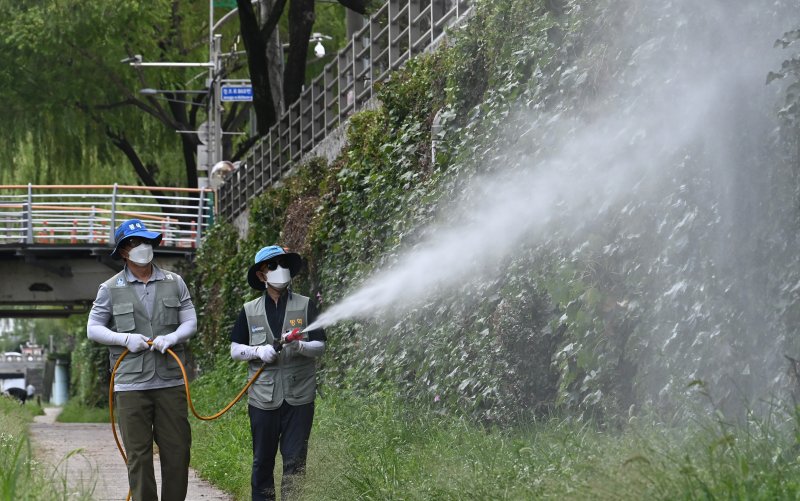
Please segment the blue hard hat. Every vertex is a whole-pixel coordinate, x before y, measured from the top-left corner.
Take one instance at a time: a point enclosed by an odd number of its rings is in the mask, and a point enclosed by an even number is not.
[[[130,219],[120,224],[117,228],[114,235],[116,245],[111,255],[113,259],[120,259],[119,250],[124,241],[132,237],[137,237],[153,241],[153,247],[160,245],[162,234],[157,232],[148,231],[144,224],[138,219]]]
[[[296,253],[288,252],[283,248],[277,245],[272,245],[260,249],[255,256],[255,263],[249,269],[247,275],[247,279],[250,286],[257,290],[265,290],[266,285],[257,278],[256,273],[262,264],[270,260],[282,255],[289,265],[290,274],[293,278],[301,270],[302,264],[302,259],[300,255]]]

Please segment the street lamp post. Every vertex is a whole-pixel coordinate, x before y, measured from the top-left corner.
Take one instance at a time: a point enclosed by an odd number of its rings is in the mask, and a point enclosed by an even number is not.
[[[220,56],[222,35],[217,34],[212,36],[211,43],[211,61],[214,65],[210,69],[209,80],[209,89],[213,89],[210,101],[210,104],[213,108],[210,114],[210,122],[213,139],[211,142],[212,146],[209,153],[209,168],[222,160],[222,134],[221,123],[222,119],[221,112],[220,91],[221,61]],[[214,25],[212,25],[211,29],[213,34]],[[213,2],[211,9],[213,13]]]
[[[135,67],[200,67],[209,69],[206,84],[207,91],[192,91],[174,92],[190,94],[209,93],[206,130],[197,130],[198,135],[205,135],[208,144],[198,147],[198,181],[204,177],[207,184],[211,166],[215,165],[223,160],[221,91],[222,79],[221,34],[215,34],[216,30],[238,13],[238,9],[234,8],[214,23],[214,0],[209,0],[209,62],[144,62],[142,56],[138,54],[120,61]],[[142,89],[141,94],[150,95],[163,92],[153,89]],[[253,4],[260,0],[251,0]],[[205,177],[199,174],[205,172]]]

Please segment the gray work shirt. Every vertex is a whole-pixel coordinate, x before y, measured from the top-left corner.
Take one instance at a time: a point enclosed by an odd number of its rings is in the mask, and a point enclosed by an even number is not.
[[[126,266],[124,270],[124,276],[135,292],[146,311],[148,318],[152,318],[152,314],[155,298],[155,282],[166,279],[165,272],[153,263],[153,270],[147,283],[141,282]],[[111,327],[113,317],[112,312],[111,294],[105,284],[101,284],[89,315],[91,319],[107,327]],[[115,383],[115,391],[146,390],[179,386],[184,384],[183,379],[164,380],[156,374],[149,381],[140,383],[120,384]],[[188,289],[182,277],[173,272],[169,272],[177,284],[181,305],[179,311],[183,312],[194,308]]]

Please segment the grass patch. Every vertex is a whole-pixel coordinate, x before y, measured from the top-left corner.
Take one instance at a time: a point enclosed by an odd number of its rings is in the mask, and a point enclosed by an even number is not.
[[[102,408],[86,406],[79,403],[74,399],[70,399],[63,407],[61,412],[57,418],[57,422],[70,423],[108,423],[110,419],[109,411],[108,407]]]
[[[465,420],[427,410],[413,409],[386,393],[361,396],[331,391],[317,401],[315,423],[311,438],[307,473],[301,500],[358,500],[567,499],[633,500],[648,499],[800,499],[800,418],[793,410],[781,409],[766,417],[752,417],[736,427],[716,417],[701,418],[678,426],[665,424],[653,419],[632,420],[623,431],[606,429],[572,419],[555,417],[506,430],[488,429]],[[243,501],[250,498],[249,480],[252,457],[246,405],[243,401],[223,418],[210,422],[193,421],[193,464],[203,476]],[[244,385],[244,369],[229,366],[199,380],[191,386],[198,411],[209,414],[221,408]]]
[[[247,500],[251,499],[250,478],[252,459],[252,450],[246,396],[224,415],[214,421],[202,421],[190,416],[192,428],[192,465],[201,476],[220,488],[234,495],[236,500]],[[246,383],[246,364],[238,364],[231,361],[224,361],[219,363],[215,371],[190,383],[190,387],[194,406],[198,413],[204,416],[216,413],[234,398]]]
[[[68,488],[66,478],[62,475],[37,461],[33,457],[27,430],[35,415],[44,414],[38,405],[19,405],[16,400],[0,397],[0,450],[0,499],[7,500],[23,499],[28,500],[91,500],[91,493],[85,490]]]

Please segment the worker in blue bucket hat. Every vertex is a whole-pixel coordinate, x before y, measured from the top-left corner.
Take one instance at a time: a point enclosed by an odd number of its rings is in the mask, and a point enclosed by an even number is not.
[[[249,377],[253,376],[263,364],[264,370],[248,391],[248,407],[253,445],[253,461],[251,477],[252,499],[258,501],[275,500],[274,472],[276,454],[279,447],[283,461],[283,474],[281,484],[281,500],[292,499],[296,481],[305,472],[308,443],[313,422],[316,387],[316,361],[325,351],[326,336],[323,329],[302,332],[316,319],[317,311],[316,305],[311,299],[291,291],[291,280],[300,272],[303,264],[301,256],[276,245],[263,247],[256,253],[254,263],[248,270],[247,281],[252,288],[263,293],[259,297],[244,304],[231,332],[231,355],[233,359],[249,362]]]
[[[153,441],[159,446],[162,479],[161,500],[184,500],[187,494],[191,435],[182,373],[176,361],[165,351],[169,348],[186,364],[186,343],[197,329],[196,313],[186,284],[178,274],[162,269],[153,262],[153,248],[161,243],[162,234],[148,230],[140,219],[130,219],[119,225],[115,232],[115,247],[111,254],[112,258],[124,261],[124,269],[100,285],[89,316],[87,331],[90,340],[109,346],[110,363],[112,368],[125,349],[130,350],[117,369],[114,388],[114,405],[127,458],[128,480],[134,501],[158,501],[158,495],[153,463]]]

